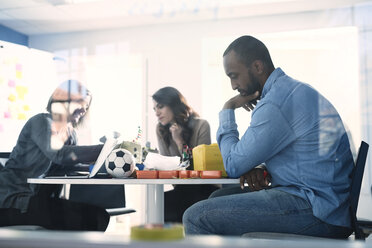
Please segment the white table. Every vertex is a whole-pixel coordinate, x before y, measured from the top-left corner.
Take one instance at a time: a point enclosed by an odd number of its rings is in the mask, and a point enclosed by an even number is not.
[[[239,179],[229,179],[225,178],[219,179],[118,179],[114,178],[108,179],[95,179],[91,178],[87,179],[58,178],[59,179],[49,178],[29,178],[27,183],[40,184],[91,184],[112,185],[116,185],[135,184],[146,185],[145,214],[145,223],[164,223],[164,184],[239,184]]]

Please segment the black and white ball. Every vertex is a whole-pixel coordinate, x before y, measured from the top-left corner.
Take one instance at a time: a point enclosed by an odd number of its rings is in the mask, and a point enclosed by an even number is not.
[[[128,150],[121,148],[117,148],[119,149],[114,149],[105,160],[105,165],[107,172],[111,175],[116,178],[126,178],[130,176],[133,172],[135,168],[135,160],[132,154]]]

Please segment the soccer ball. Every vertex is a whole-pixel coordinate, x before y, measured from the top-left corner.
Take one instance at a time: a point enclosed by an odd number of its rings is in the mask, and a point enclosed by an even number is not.
[[[122,148],[118,148],[113,150],[106,159],[105,162],[106,171],[112,176],[116,178],[126,178],[130,176],[133,172],[135,168],[135,160],[132,154],[127,150]]]

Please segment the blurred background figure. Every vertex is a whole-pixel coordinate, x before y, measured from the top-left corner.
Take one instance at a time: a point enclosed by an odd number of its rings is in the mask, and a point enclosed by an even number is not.
[[[78,163],[93,163],[97,158],[103,145],[77,146],[76,128],[81,124],[89,108],[92,98],[87,88],[79,82],[74,80],[68,80],[58,86],[49,99],[46,109],[48,113],[39,113],[28,120],[24,126],[5,166],[0,169],[0,226],[23,225],[37,225],[47,229],[62,230],[80,230],[105,231],[109,221],[109,216],[105,209],[60,198],[62,185],[40,185],[27,183],[27,178],[41,177],[53,174],[65,174]]]
[[[165,87],[160,89],[152,96],[153,100],[154,110],[159,122],[156,128],[156,132],[160,154],[167,156],[180,156],[181,158],[187,153],[191,157],[191,149],[201,144],[211,144],[210,128],[209,124],[206,120],[199,118],[199,115],[188,105],[186,100],[182,94],[176,89],[172,87]],[[165,210],[164,217],[166,222],[182,222],[182,215],[187,208],[196,202],[208,198],[210,194],[218,188],[216,185],[175,185],[173,190],[166,192],[164,198]],[[186,169],[193,170],[192,159],[191,158],[191,165]]]

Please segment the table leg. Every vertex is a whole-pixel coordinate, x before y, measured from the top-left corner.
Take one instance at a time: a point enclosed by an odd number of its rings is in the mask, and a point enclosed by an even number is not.
[[[164,222],[164,185],[162,184],[150,184],[146,185],[146,206],[145,211],[146,209],[146,214],[145,223],[148,224],[163,224]]]

